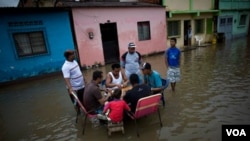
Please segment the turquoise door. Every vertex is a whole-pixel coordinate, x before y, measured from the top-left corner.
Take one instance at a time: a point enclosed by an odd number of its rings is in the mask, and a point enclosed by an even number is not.
[[[233,17],[231,16],[220,16],[218,22],[219,20],[218,27],[218,33],[224,33],[225,37],[226,41],[227,40],[232,38],[232,31]]]

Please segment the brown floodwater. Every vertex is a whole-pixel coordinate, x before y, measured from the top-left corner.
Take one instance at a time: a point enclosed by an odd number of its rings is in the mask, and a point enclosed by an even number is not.
[[[134,122],[130,121],[126,122],[125,127],[125,136],[119,132],[113,133],[111,137],[107,137],[107,132],[105,126],[96,127],[92,127],[90,122],[88,122],[84,137],[81,133],[82,129],[82,119],[76,125],[75,120],[76,113],[66,91],[64,81],[61,74],[51,76],[37,80],[32,80],[1,87],[0,92],[0,141],[78,141],[83,140],[100,141],[133,140],[150,141],[160,140],[169,141],[221,141],[221,124],[250,124],[250,45],[246,38],[242,38],[224,43],[200,48],[182,53],[181,60],[181,81],[177,84],[175,93],[173,93],[169,87],[165,90],[166,108],[160,107],[163,124],[161,129],[157,115],[148,116],[139,120],[138,124],[140,128],[140,138],[137,138],[135,130]],[[144,61],[149,61],[152,65],[153,69],[157,70],[163,77],[166,77],[166,69],[163,58],[163,54],[152,56],[144,57]],[[83,72],[88,81],[90,81],[93,70],[87,70]],[[110,65],[104,67],[98,68],[106,73],[111,70]]]

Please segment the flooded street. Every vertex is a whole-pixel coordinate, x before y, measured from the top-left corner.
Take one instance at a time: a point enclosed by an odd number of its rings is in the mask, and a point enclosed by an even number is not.
[[[76,141],[80,140],[93,141],[139,140],[144,141],[153,141],[157,140],[170,141],[221,141],[221,124],[250,124],[250,45],[245,38],[232,41],[228,41],[224,44],[218,44],[215,46],[202,47],[186,52],[182,52],[181,61],[181,82],[177,83],[176,90],[174,94],[169,87],[165,90],[166,108],[160,107],[163,124],[161,129],[157,115],[149,116],[138,121],[141,136],[137,139],[134,122],[126,122],[124,136],[120,132],[114,133],[108,138],[105,127],[93,128],[89,122],[88,122],[84,137],[81,133],[82,129],[82,119],[76,125],[75,120],[76,113],[70,100],[65,88],[65,84],[61,74],[55,75],[49,77],[22,83],[1,87],[0,92],[0,141]],[[152,64],[152,68],[158,71],[164,77],[166,77],[166,69],[163,58],[163,54],[145,57],[144,60]],[[83,72],[88,81],[90,81],[93,70],[88,70]],[[99,68],[106,74],[106,73],[112,69],[108,66]]]

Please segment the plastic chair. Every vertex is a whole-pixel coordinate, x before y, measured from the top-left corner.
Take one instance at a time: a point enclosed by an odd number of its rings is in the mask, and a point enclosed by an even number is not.
[[[86,124],[87,121],[86,121],[88,117],[90,119],[97,118],[97,115],[95,114],[91,114],[89,113],[93,111],[87,111],[81,102],[78,98],[76,94],[75,93],[71,93],[71,94],[74,98],[75,100],[78,104],[80,108],[80,109],[84,114],[84,118],[83,127],[82,134],[84,135]],[[77,124],[79,114],[81,113],[79,112],[77,112],[76,118],[76,122]]]
[[[202,37],[196,35],[194,36],[196,41],[197,43],[198,41],[198,46],[200,46],[200,44],[203,39]]]
[[[169,83],[169,80],[168,80],[161,78],[162,84],[161,90],[162,89],[161,93],[162,95],[161,100],[164,107],[165,107],[165,101],[164,94],[164,90],[168,87]]]
[[[107,79],[105,79],[101,81],[101,86],[105,86],[106,80]]]
[[[136,130],[138,138],[139,136],[139,132],[136,120],[142,117],[153,114],[157,112],[158,112],[159,119],[160,123],[161,128],[162,127],[161,114],[160,116],[159,106],[159,102],[161,98],[161,94],[160,93],[156,94],[141,98],[138,100],[135,112],[136,113],[128,112],[128,114],[135,122]]]

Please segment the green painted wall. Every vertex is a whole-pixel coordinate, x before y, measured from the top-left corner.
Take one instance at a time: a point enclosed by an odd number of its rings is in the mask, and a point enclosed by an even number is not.
[[[233,16],[233,25],[232,34],[235,35],[246,34],[248,30],[249,26],[249,23],[250,11],[240,11],[242,12],[236,11],[224,11],[218,16],[222,17],[220,16]],[[246,24],[245,26],[239,26],[240,18],[240,17],[242,14],[246,14],[247,15]]]
[[[207,19],[206,22],[206,34],[212,34],[213,32],[213,19],[211,18],[209,19]]]
[[[232,9],[236,10],[243,9],[249,9],[250,5],[250,0],[238,1],[240,0],[219,0],[219,9],[222,10],[231,10],[229,9],[233,10]]]
[[[165,6],[166,6],[166,1],[168,0],[162,0],[162,5]]]

